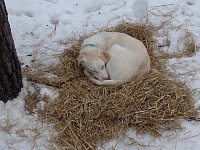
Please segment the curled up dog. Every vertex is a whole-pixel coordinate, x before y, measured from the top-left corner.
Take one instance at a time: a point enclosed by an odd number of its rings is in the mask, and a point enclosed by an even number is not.
[[[142,42],[128,35],[123,33],[113,32],[102,32],[94,35],[84,40],[82,44],[78,59],[78,63],[83,66],[84,70],[84,74],[88,77],[89,80],[98,85],[113,85],[132,81],[143,76],[144,74],[149,72],[150,68],[150,59],[147,51],[145,47]]]

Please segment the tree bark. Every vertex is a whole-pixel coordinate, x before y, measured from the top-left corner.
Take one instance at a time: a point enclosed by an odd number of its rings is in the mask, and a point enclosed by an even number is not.
[[[17,56],[15,47],[11,32],[10,26],[8,21],[7,12],[4,0],[0,0],[0,100],[4,101],[2,102],[7,102],[7,101],[12,99],[18,96],[19,91],[20,92],[23,85],[22,82],[22,78],[20,64]]]

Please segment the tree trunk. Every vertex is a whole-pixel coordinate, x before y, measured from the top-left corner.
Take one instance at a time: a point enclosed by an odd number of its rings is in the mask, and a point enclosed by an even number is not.
[[[12,99],[13,98],[17,97],[19,92],[20,92],[23,85],[22,84],[22,78],[20,64],[18,59],[17,56],[15,47],[11,32],[10,26],[8,20],[7,13],[4,0],[0,0],[0,101],[1,99],[4,103],[5,102]]]

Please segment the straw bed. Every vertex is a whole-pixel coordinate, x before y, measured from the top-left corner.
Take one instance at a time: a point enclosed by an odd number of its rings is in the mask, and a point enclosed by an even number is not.
[[[172,130],[181,128],[179,119],[187,118],[192,116],[196,116],[197,112],[194,106],[194,101],[188,88],[183,84],[170,78],[164,68],[161,60],[153,55],[154,43],[152,36],[152,27],[144,25],[139,25],[127,23],[123,23],[115,27],[105,30],[123,32],[128,34],[143,41],[151,57],[151,71],[140,79],[136,81],[113,86],[97,86],[92,83],[84,76],[82,68],[78,66],[76,58],[77,58],[83,38],[75,43],[71,48],[67,49],[61,57],[61,64],[50,69],[50,72],[58,76],[58,81],[56,82],[58,85],[60,97],[46,107],[45,110],[40,112],[43,116],[56,125],[55,126],[59,133],[56,141],[63,149],[70,150],[78,150],[95,149],[98,144],[105,142],[125,132],[129,128],[133,128],[137,129],[139,133],[149,133],[156,136],[161,135],[162,131],[168,130]],[[41,81],[39,76],[37,81]]]

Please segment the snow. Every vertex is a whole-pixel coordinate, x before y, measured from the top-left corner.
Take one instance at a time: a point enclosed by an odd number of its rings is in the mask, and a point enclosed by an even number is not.
[[[176,132],[166,133],[160,138],[153,138],[149,135],[139,135],[135,130],[131,130],[127,132],[127,136],[121,137],[117,140],[113,140],[109,143],[106,144],[102,149],[106,149],[112,150],[113,147],[117,150],[138,150],[136,149],[143,150],[161,150],[159,149],[166,150],[195,150],[199,149],[200,143],[199,144],[200,129],[198,128],[194,128],[195,125],[191,126],[191,122],[183,122],[183,126],[188,129],[186,130],[188,131]],[[100,147],[99,150],[101,150],[101,149]]]
[[[3,150],[20,150],[24,149],[29,150],[45,150],[50,148],[50,140],[51,142],[53,136],[55,136],[56,132],[54,131],[52,126],[41,122],[36,114],[35,115],[31,115],[25,110],[24,106],[25,102],[24,99],[27,94],[27,90],[25,88],[20,92],[19,96],[11,101],[8,101],[5,105],[2,101],[0,104],[0,112],[1,110],[0,119],[0,149]],[[24,81],[24,86],[26,86],[26,81]]]
[[[97,1],[91,0],[67,0],[5,0],[7,8],[9,20],[19,59],[22,64],[22,68],[31,67],[36,69],[40,67],[51,65],[59,63],[58,56],[66,47],[70,46],[69,39],[94,31],[101,27],[114,25],[123,20],[134,22],[139,21],[148,17],[148,22],[156,26],[161,26],[156,36],[159,45],[164,45],[163,51],[167,53],[171,53],[181,49],[185,43],[184,39],[188,36],[188,32],[192,33],[198,47],[200,44],[200,30],[199,26],[200,22],[200,1],[196,0],[123,0],[119,1],[113,0],[101,0]],[[27,112],[24,107],[24,99],[31,85],[24,80],[24,87],[17,98],[4,104],[0,101],[0,149],[5,150],[13,149],[18,150],[24,149],[29,150],[46,150],[56,146],[51,141],[55,136],[55,132],[53,126],[45,124],[39,120],[37,115],[32,115]],[[167,150],[174,149],[198,150],[200,145],[199,143],[200,127],[198,123],[192,123],[187,121],[183,121],[184,130],[176,133],[166,132],[166,136],[159,138],[154,138],[149,135],[136,135],[135,131],[131,130],[127,133],[137,141],[151,146],[141,147],[136,144],[131,144],[131,141],[125,137],[113,140],[104,145],[104,149],[128,150],[141,149],[160,149]],[[178,74],[178,77],[196,91],[194,95],[197,99],[196,105],[200,105],[199,97],[200,99],[200,54],[198,50],[195,56],[190,57],[169,59],[166,65],[170,72]],[[41,89],[40,94],[46,94],[53,98],[57,96],[56,92],[42,85],[38,85]],[[45,104],[41,101],[41,107]]]

